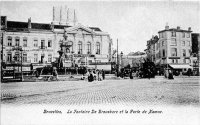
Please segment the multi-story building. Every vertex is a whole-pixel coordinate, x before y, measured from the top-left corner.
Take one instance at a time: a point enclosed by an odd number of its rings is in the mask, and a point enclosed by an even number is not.
[[[64,62],[66,62],[66,66],[70,67],[72,63],[71,62],[69,66],[67,63],[73,56],[73,62],[79,65],[96,63],[100,64],[101,63],[106,63],[111,61],[111,55],[112,41],[109,34],[105,32],[101,31],[101,29],[97,27],[87,27],[80,24],[72,26],[65,24],[65,25],[50,23],[52,24],[36,23],[32,23],[30,18],[28,22],[12,21],[7,21],[6,17],[1,17],[3,23],[1,28],[2,30],[3,46],[2,51],[3,49],[3,60],[6,64],[10,64],[14,63],[22,58],[23,64],[34,64],[32,65],[41,64],[49,64],[55,61],[60,57],[58,51],[62,48],[63,54],[65,58]],[[67,45],[71,46],[66,48],[61,47],[60,44]],[[21,48],[22,50],[21,52],[16,48]]]
[[[182,30],[179,26],[176,28],[169,28],[169,26],[165,26],[165,29],[158,32],[159,36],[159,39],[157,43],[156,42],[155,50],[156,58],[155,62],[160,64],[163,65],[169,64],[170,67],[174,69],[181,70],[186,70],[189,68],[193,68],[189,65],[191,61],[190,58],[192,50],[191,35],[191,29],[189,26],[188,30]]]
[[[193,71],[195,75],[199,75],[199,65],[200,67],[199,62],[199,41],[200,33],[194,33],[190,34],[192,35],[192,51],[191,64],[192,68],[193,66]]]
[[[155,55],[156,57],[155,52],[155,46],[158,40],[159,40],[158,36],[152,36],[152,38],[151,39],[147,41],[147,49],[145,50],[147,55],[147,60],[148,58],[151,62],[155,62],[155,58],[156,60]]]

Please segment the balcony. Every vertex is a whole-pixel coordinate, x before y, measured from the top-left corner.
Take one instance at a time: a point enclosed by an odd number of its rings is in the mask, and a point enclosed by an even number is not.
[[[39,46],[39,49],[47,49],[47,46]]]

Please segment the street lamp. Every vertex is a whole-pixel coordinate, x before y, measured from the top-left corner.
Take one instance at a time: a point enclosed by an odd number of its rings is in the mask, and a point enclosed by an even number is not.
[[[74,58],[74,51],[72,51],[71,54],[71,59],[72,67],[75,67]]]
[[[97,68],[96,63],[96,57],[94,57],[95,65],[95,72]]]
[[[122,60],[123,54],[122,50],[120,54],[121,58],[121,67],[122,69],[122,64],[123,58]]]

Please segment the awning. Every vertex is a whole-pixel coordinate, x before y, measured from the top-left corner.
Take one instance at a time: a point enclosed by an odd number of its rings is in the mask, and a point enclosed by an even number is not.
[[[182,65],[184,64],[180,65],[182,64],[178,65],[174,65],[170,64],[170,66],[174,69],[190,69],[188,68],[193,69],[190,65]]]

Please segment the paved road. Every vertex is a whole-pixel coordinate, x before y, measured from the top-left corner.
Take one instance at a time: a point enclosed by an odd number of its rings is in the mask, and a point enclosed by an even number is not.
[[[2,104],[20,105],[27,104],[47,104],[70,105],[93,105],[97,104],[114,105],[114,104],[131,106],[132,105],[177,105],[175,106],[184,105],[189,105],[200,106],[200,96],[199,77],[178,77],[173,80],[169,80],[162,77],[157,77],[154,79],[137,79],[129,80],[131,79],[113,80],[97,81],[93,82],[81,81],[68,81],[48,82],[44,82],[10,83],[5,83],[1,84],[2,93],[11,94],[17,97],[17,98],[9,100],[2,100]]]

